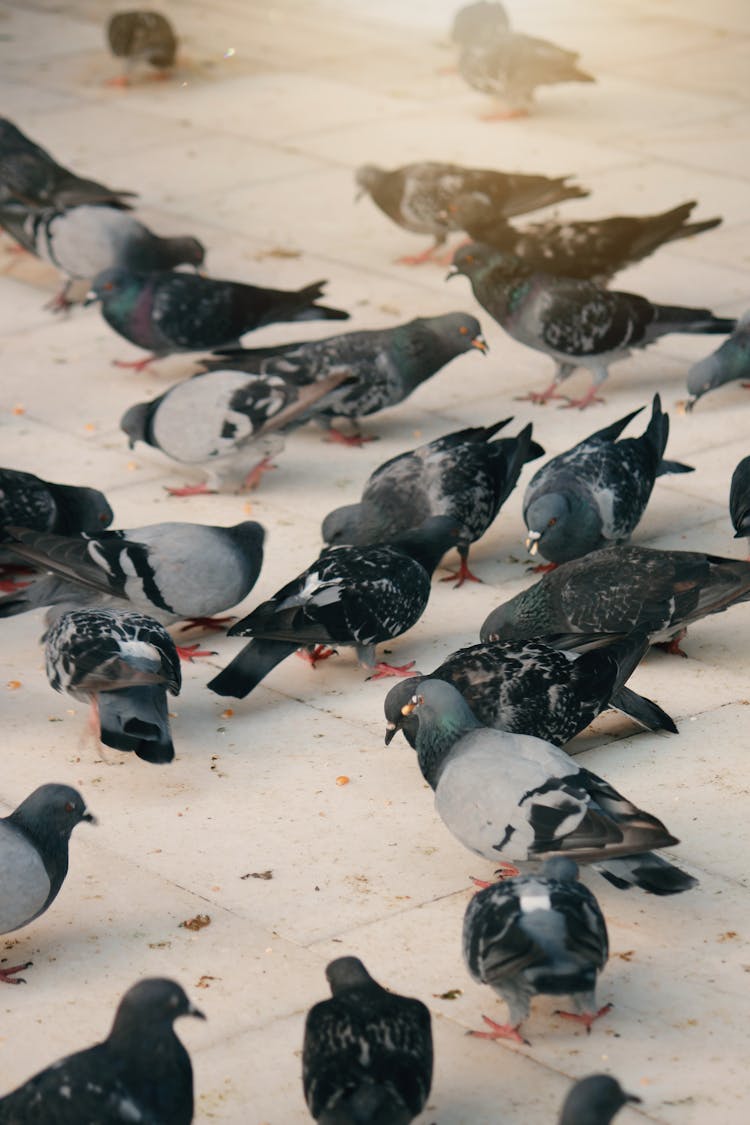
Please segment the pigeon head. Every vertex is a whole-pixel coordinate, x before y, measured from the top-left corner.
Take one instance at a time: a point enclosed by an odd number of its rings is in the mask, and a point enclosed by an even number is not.
[[[423,325],[442,344],[444,351],[452,357],[475,349],[486,355],[489,348],[482,334],[480,324],[473,315],[458,312],[431,318],[421,318],[411,323]]]
[[[410,711],[404,712],[404,708],[409,704],[421,681],[422,677],[414,676],[395,683],[388,692],[384,701],[384,711],[386,722],[385,744],[387,747],[400,729],[411,747],[415,749],[418,724],[418,720]]]
[[[14,811],[8,818],[10,822],[25,830],[35,841],[52,839],[67,841],[76,825],[83,821],[96,825],[96,819],[87,809],[83,799],[78,791],[71,787],[63,784],[45,784],[33,791]]]
[[[49,488],[54,498],[58,512],[55,530],[60,534],[76,534],[81,533],[94,534],[110,525],[114,517],[111,507],[102,493],[94,488],[50,484]]]
[[[403,532],[389,540],[388,545],[397,549],[418,562],[431,576],[445,553],[460,543],[463,529],[461,525],[452,516],[440,515],[430,517],[416,528]]]
[[[265,530],[257,521],[247,520],[227,529],[233,540],[248,558],[256,558],[260,552],[262,559],[262,552],[265,536]]]
[[[418,721],[416,747],[421,772],[431,788],[436,789],[445,760],[458,739],[481,726],[461,694],[452,684],[436,679],[427,679],[420,682],[408,703],[402,707],[402,714],[407,716],[414,715]]]
[[[533,557],[538,552],[550,562],[560,563],[583,556],[602,544],[602,523],[598,508],[572,491],[542,494],[533,500],[524,513],[524,517],[528,530],[525,547]]]
[[[355,179],[358,189],[355,199],[359,200],[364,194],[371,194],[376,187],[388,174],[388,172],[373,164],[366,164],[357,168],[355,172]]]
[[[112,268],[99,273],[93,281],[84,303],[87,305],[100,300],[104,305],[120,305],[127,306],[135,302],[142,289],[143,278],[139,275],[122,268]]]
[[[192,265],[196,270],[203,265],[205,258],[205,248],[199,240],[191,236],[166,237],[161,240],[162,262],[162,268],[167,269],[182,264]]]
[[[527,265],[520,259],[511,254],[501,252],[494,247],[480,242],[473,242],[459,248],[454,255],[453,263],[447,275],[448,278],[461,274],[471,279],[481,275],[491,269],[493,281],[499,282],[515,280],[528,276],[530,271]]]
[[[324,542],[331,546],[344,545],[363,546],[379,542],[387,535],[388,529],[384,514],[375,506],[365,502],[340,507],[331,511],[325,518],[322,524],[322,534]]]
[[[577,1082],[569,1092],[564,1103],[560,1119],[560,1125],[608,1125],[617,1112],[627,1103],[640,1103],[641,1099],[637,1096],[625,1092],[614,1077],[606,1075],[591,1075]]]
[[[134,1034],[141,1035],[145,1029],[156,1030],[170,1028],[179,1017],[190,1016],[205,1020],[205,1015],[191,1003],[181,986],[172,980],[161,978],[147,978],[137,983],[124,994],[116,1012],[110,1039],[129,1040]]]
[[[153,417],[164,396],[160,396],[154,400],[135,404],[128,409],[120,420],[120,429],[127,435],[129,448],[133,449],[137,440],[151,445],[151,425]]]
[[[334,960],[327,965],[325,972],[331,991],[334,996],[351,989],[374,983],[372,978],[361,961],[357,957],[345,956]]]
[[[692,398],[687,405],[690,410],[697,400],[708,392],[729,382],[746,378],[750,372],[750,312],[746,312],[738,322],[734,333],[714,352],[690,368],[687,377],[687,388]]]
[[[542,579],[499,606],[488,615],[480,629],[480,639],[483,643],[502,641],[522,641],[534,638],[541,638],[556,630],[549,628],[549,619],[553,618],[554,610],[547,580],[550,575],[545,575]],[[558,572],[552,571],[552,577]]]

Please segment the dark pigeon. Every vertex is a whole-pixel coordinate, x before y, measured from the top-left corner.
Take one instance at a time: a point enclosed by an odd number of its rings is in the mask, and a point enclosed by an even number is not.
[[[354,332],[318,340],[266,348],[225,352],[220,359],[204,361],[208,370],[228,368],[277,376],[297,385],[305,385],[325,379],[339,371],[352,376],[331,401],[315,412],[315,420],[330,426],[336,417],[354,423],[360,418],[399,404],[426,380],[459,355],[475,350],[486,353],[487,347],[477,318],[464,313],[450,313],[430,318],[418,318],[393,328]],[[331,427],[329,438],[355,444],[362,439],[355,435],[347,438]]]
[[[572,220],[546,219],[517,228],[481,194],[459,196],[449,209],[452,217],[473,241],[487,244],[500,251],[514,255],[532,270],[562,277],[592,280],[606,285],[617,272],[644,259],[664,244],[713,229],[722,222],[721,218],[687,222],[697,204],[693,200],[666,212],[645,216],[619,216],[596,220]]]
[[[735,469],[731,480],[729,506],[730,515],[735,532],[735,538],[747,537],[750,542],[750,456],[742,459]]]
[[[523,505],[523,517],[528,529],[526,546],[532,556],[538,552],[551,563],[557,564],[578,558],[602,547],[626,542],[643,515],[657,477],[665,474],[692,472],[692,467],[663,459],[669,433],[669,416],[662,412],[660,397],[657,393],[653,399],[651,420],[641,437],[617,440],[628,424],[643,408],[637,410],[580,442],[571,449],[551,459],[536,472],[526,489]]]
[[[330,962],[325,971],[333,996],[312,1006],[306,1018],[303,1049],[303,1085],[305,1098],[312,1117],[322,1125],[407,1125],[425,1108],[432,1080],[433,1053],[430,1010],[420,1001],[386,990],[372,978],[360,960],[354,957],[342,957]]]
[[[732,319],[715,317],[711,310],[658,305],[639,295],[607,289],[588,281],[556,277],[543,273],[536,273],[517,258],[480,243],[472,243],[456,251],[450,277],[461,273],[469,278],[476,299],[514,339],[553,358],[558,368],[554,382],[544,391],[527,396],[534,402],[544,402],[556,395],[558,385],[580,367],[590,370],[593,377],[592,387],[582,399],[569,401],[567,406],[583,408],[597,400],[596,392],[607,378],[609,365],[627,357],[632,349],[645,347],[664,335],[672,333],[727,334],[733,331],[736,322]]]
[[[279,290],[173,271],[160,271],[147,274],[117,268],[104,271],[95,278],[86,303],[101,301],[103,316],[112,329],[134,344],[152,352],[151,357],[133,364],[118,364],[142,369],[153,360],[178,352],[204,351],[235,344],[246,333],[276,322],[293,322],[323,319],[348,319],[348,313],[318,304],[325,282],[316,282],[298,291]]]
[[[552,178],[541,175],[529,175],[463,167],[455,164],[426,161],[409,164],[393,170],[386,170],[371,164],[360,166],[355,173],[360,194],[369,194],[375,204],[396,224],[411,232],[431,235],[435,241],[433,246],[422,254],[403,261],[415,263],[427,260],[442,246],[451,232],[459,229],[449,210],[451,203],[460,195],[478,193],[490,200],[493,208],[508,217],[588,194],[587,190],[567,183],[571,176]]]
[[[559,1125],[608,1125],[623,1106],[629,1103],[641,1103],[641,1098],[635,1095],[626,1093],[615,1078],[601,1074],[588,1076],[576,1082],[566,1097],[559,1120]]]
[[[682,651],[677,647],[689,624],[750,598],[750,562],[693,552],[660,550],[629,545],[607,547],[559,566],[530,587],[492,611],[480,628],[481,641],[505,640],[522,641],[554,634],[584,634],[602,632],[627,632],[645,627],[653,643],[669,642],[673,652]]]
[[[42,1121],[51,1125],[121,1125],[128,1122],[144,1125],[191,1125],[194,1109],[192,1065],[187,1051],[174,1032],[173,1023],[183,1015],[206,1019],[190,1002],[179,984],[168,979],[146,978],[129,989],[120,1002],[108,1038],[94,1046],[63,1058],[38,1074],[0,1100],[0,1125],[24,1125]]]
[[[82,204],[107,204],[127,209],[132,205],[128,201],[136,193],[117,189],[111,189],[95,181],[78,177],[75,173],[58,164],[49,153],[27,137],[8,118],[0,118],[0,203],[13,199],[34,207],[68,208]]]
[[[595,647],[584,652],[554,647],[554,637],[545,641],[505,642],[473,645],[454,652],[433,671],[393,685],[385,698],[386,746],[400,729],[413,749],[416,745],[417,721],[413,715],[404,715],[402,709],[417,690],[420,679],[439,679],[456,686],[482,725],[514,733],[529,734],[563,747],[609,706],[620,710],[648,729],[677,732],[673,720],[657,705],[624,685],[648,649],[648,635],[643,631],[618,640],[606,636],[594,639]],[[580,638],[583,649],[593,638]]]
[[[660,820],[631,803],[604,780],[580,766],[562,749],[535,737],[498,731],[481,725],[456,687],[441,680],[421,680],[404,711],[418,718],[416,749],[420,770],[435,794],[435,808],[447,828],[466,848],[490,861],[501,862],[504,868],[551,858],[558,853],[579,863],[589,863],[620,890],[635,886],[660,896],[688,891],[697,881],[652,852],[678,843]]]
[[[128,85],[135,67],[142,63],[155,69],[162,78],[174,66],[177,47],[177,38],[171,24],[163,14],[153,11],[131,10],[116,13],[110,17],[107,27],[107,41],[113,56],[124,60],[124,72],[119,84]]]
[[[0,934],[11,933],[27,925],[46,911],[59,893],[68,871],[68,846],[71,832],[80,821],[96,824],[95,817],[87,810],[81,794],[67,785],[45,784],[36,789],[8,816],[0,819]],[[30,962],[0,970],[0,981],[11,984],[18,984],[24,981],[15,974],[31,966]],[[0,1123],[12,1120],[4,1116],[0,1099]]]
[[[174,642],[161,625],[151,618],[128,610],[85,609],[66,612],[50,628],[46,641],[46,668],[49,681],[54,690],[67,693],[80,700],[91,701],[98,715],[101,742],[114,749],[133,752],[142,760],[157,764],[173,761],[174,751],[170,731],[166,693],[179,694],[181,683],[180,661]]]
[[[251,640],[219,675],[209,682],[208,687],[217,694],[245,698],[277,664],[301,647],[312,651],[313,662],[333,654],[326,646],[355,646],[359,663],[372,672],[371,678],[409,674],[413,663],[398,668],[375,660],[375,646],[401,635],[418,622],[430,596],[431,576],[443,555],[457,542],[458,530],[453,520],[443,515],[430,518],[419,528],[396,537],[389,544],[367,547],[326,548],[312,565],[229,630],[229,636],[252,636]]]
[[[737,322],[731,336],[714,352],[690,367],[687,377],[687,387],[690,397],[685,404],[688,412],[692,411],[697,401],[707,393],[729,382],[750,379],[750,312],[746,312]]]
[[[597,977],[608,961],[608,931],[596,898],[578,879],[578,866],[566,857],[548,859],[539,875],[521,876],[486,887],[472,898],[465,913],[463,928],[463,950],[465,962],[473,980],[490,986],[508,1004],[509,1021],[502,1025],[486,1016],[482,1017],[489,1030],[470,1033],[478,1038],[511,1040],[526,1043],[520,1033],[520,1025],[528,1018],[532,1000],[536,995],[571,996],[575,1012],[555,1013],[581,1023],[589,1033],[593,1022],[611,1009],[611,1004],[598,1009],[595,996]]]
[[[421,523],[431,515],[449,515],[462,527],[459,543],[460,569],[454,576],[458,587],[467,579],[480,581],[468,568],[469,547],[487,531],[516,484],[524,463],[542,456],[545,450],[531,440],[532,426],[528,424],[515,438],[490,439],[513,419],[506,419],[492,426],[468,428],[448,434],[393,458],[377,468],[368,480],[359,503],[338,508],[327,514],[322,527],[323,538],[330,546],[345,543],[361,546],[382,542]]]

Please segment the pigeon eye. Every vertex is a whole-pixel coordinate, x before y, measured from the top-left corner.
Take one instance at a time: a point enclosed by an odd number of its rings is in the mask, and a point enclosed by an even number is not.
[[[113,283],[112,282],[108,282],[104,284],[102,288],[106,291],[111,291],[114,287]]]
[[[557,523],[557,519],[556,517],[552,517],[548,522],[548,527],[552,527]]]
[[[463,335],[467,335],[468,333],[468,328],[464,326],[463,326],[459,328],[459,333]]]
[[[68,801],[65,805],[65,810],[68,814],[73,812],[75,807],[73,803],[69,802]]]

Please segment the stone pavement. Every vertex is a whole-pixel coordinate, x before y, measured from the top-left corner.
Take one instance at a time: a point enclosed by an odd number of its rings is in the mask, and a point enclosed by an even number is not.
[[[693,475],[660,480],[634,542],[742,557],[746,544],[733,539],[726,502],[732,469],[747,452],[748,391],[733,383],[682,415],[687,366],[719,341],[674,336],[614,367],[602,406],[582,414],[515,403],[514,396],[547,384],[550,362],[513,342],[476,307],[464,278],[445,286],[442,269],[395,266],[397,255],[422,250],[424,242],[393,226],[367,199],[354,206],[353,168],[367,160],[390,166],[422,158],[579,177],[592,196],[563,205],[566,216],[644,213],[697,199],[696,217],[725,216],[718,231],[670,246],[618,278],[618,285],[666,303],[704,305],[733,316],[750,306],[748,83],[750,8],[740,0],[528,0],[508,3],[517,27],[579,49],[597,84],[544,89],[531,119],[491,125],[477,120],[486,102],[441,68],[453,4],[443,0],[320,3],[174,0],[158,5],[176,22],[184,47],[176,80],[116,91],[101,84],[117,70],[103,48],[103,22],[113,3],[7,0],[0,18],[1,111],[76,171],[140,193],[138,214],[161,233],[193,233],[207,243],[209,273],[287,288],[328,277],[327,302],[351,310],[351,329],[376,327],[461,308],[478,314],[492,351],[458,358],[400,407],[364,423],[380,439],[357,451],[325,444],[314,426],[295,433],[257,494],[171,499],[163,487],[187,479],[182,468],[143,446],[129,453],[117,423],[126,406],[154,396],[193,369],[190,357],[174,357],[141,375],[115,370],[110,361],[138,355],[90,308],[56,319],[41,307],[58,282],[51,270],[0,245],[0,463],[56,480],[104,488],[121,527],[177,518],[230,525],[250,514],[267,528],[267,562],[247,609],[308,563],[319,549],[319,521],[331,507],[355,499],[368,473],[385,458],[455,427],[515,416],[514,432],[529,420],[550,455],[660,394],[673,417],[669,454],[697,467]],[[47,687],[40,647],[41,613],[4,621],[0,660],[4,761],[0,793],[4,811],[45,780],[78,785],[101,825],[74,833],[69,878],[50,912],[3,943],[6,959],[34,961],[26,987],[0,989],[0,1071],[3,1093],[45,1064],[106,1034],[118,997],[141,975],[173,975],[209,1017],[206,1025],[178,1027],[194,1062],[198,1121],[288,1125],[308,1120],[299,1078],[304,1012],[326,993],[323,966],[341,953],[358,954],[381,982],[426,1000],[434,1015],[437,1073],[424,1121],[445,1125],[535,1125],[552,1121],[572,1078],[609,1070],[644,1101],[617,1118],[692,1125],[715,1118],[736,1125],[748,1120],[750,905],[747,887],[748,614],[746,605],[691,628],[684,661],[654,651],[631,681],[676,717],[679,736],[638,735],[624,717],[609,713],[576,741],[584,762],[663,819],[682,842],[675,855],[702,880],[699,889],[674,900],[622,893],[590,875],[610,928],[612,953],[599,992],[615,1009],[588,1037],[553,1016],[554,1002],[536,1001],[523,1049],[465,1038],[483,1012],[502,1019],[502,1002],[470,981],[461,959],[460,929],[473,875],[490,874],[445,831],[404,741],[383,747],[382,683],[366,683],[350,652],[313,670],[294,659],[281,664],[248,700],[231,705],[206,691],[205,682],[239,647],[218,637],[216,657],[187,666],[173,724],[178,759],[162,770],[97,747],[86,733],[85,709]],[[422,623],[392,645],[393,660],[428,667],[473,639],[488,610],[528,584],[520,510],[521,486],[471,558],[485,585],[437,585]],[[268,328],[247,340],[258,344],[331,333],[325,322]],[[179,924],[203,912],[211,925],[194,934]]]

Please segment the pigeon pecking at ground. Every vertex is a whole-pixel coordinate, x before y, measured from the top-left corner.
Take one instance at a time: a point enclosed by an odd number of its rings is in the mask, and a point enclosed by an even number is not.
[[[750,379],[750,312],[746,312],[737,322],[731,336],[714,352],[690,367],[687,377],[687,388],[690,396],[685,405],[687,411],[691,412],[697,401],[707,393],[728,382]]]
[[[506,217],[524,213],[571,198],[586,196],[588,191],[576,185],[567,183],[571,176],[552,178],[541,175],[529,175],[463,167],[459,165],[439,162],[416,162],[389,171],[368,163],[358,168],[355,174],[360,196],[368,193],[377,207],[398,225],[411,232],[432,235],[435,244],[420,255],[399,259],[408,264],[416,264],[429,260],[444,243],[451,232],[461,229],[450,214],[449,206],[459,195],[477,193],[489,200],[494,208]]]
[[[63,209],[81,204],[107,204],[127,209],[132,205],[128,202],[136,193],[107,187],[95,181],[79,177],[73,172],[58,164],[49,153],[27,137],[9,119],[0,117],[0,202],[16,200],[31,206]]]
[[[36,789],[8,816],[0,819],[0,934],[8,934],[27,925],[46,911],[59,893],[68,871],[68,848],[70,836],[76,825],[82,821],[96,825],[96,819],[87,809],[81,796],[74,788],[59,784],[45,784]],[[0,967],[0,982],[15,984],[24,983],[17,975],[33,963],[27,963],[7,968]],[[0,1100],[0,1122],[14,1120],[3,1116],[2,1105]]]
[[[347,956],[332,961],[325,970],[333,996],[312,1006],[306,1018],[302,1056],[304,1096],[313,1119],[325,1125],[407,1125],[423,1110],[429,1094],[434,1066],[430,1010],[420,1001],[386,990],[372,978],[359,958]]]
[[[120,1000],[110,1034],[100,1043],[64,1058],[34,1076],[0,1100],[0,1125],[23,1125],[35,1121],[58,1125],[124,1125],[127,1121],[144,1125],[191,1125],[194,1110],[192,1065],[187,1051],[174,1032],[174,1021],[184,1015],[205,1019],[176,982],[166,979],[146,978],[133,985]]]
[[[81,205],[67,209],[31,209],[14,201],[0,206],[0,224],[24,249],[55,267],[66,279],[63,289],[50,304],[54,310],[69,309],[68,291],[75,280],[90,280],[112,267],[140,273],[170,270],[183,263],[198,267],[204,262],[205,249],[198,240],[190,236],[160,237],[129,213],[110,205]]]
[[[730,515],[735,532],[735,538],[747,537],[750,543],[750,456],[742,459],[735,468],[731,481],[729,505]]]
[[[418,717],[416,748],[421,773],[435,793],[436,811],[455,838],[471,851],[518,873],[517,864],[548,859],[559,853],[580,863],[589,863],[620,890],[635,885],[650,893],[661,895],[682,893],[698,881],[652,852],[679,843],[656,817],[639,809],[598,776],[581,767],[562,750],[551,743],[531,736],[506,733],[481,725],[458,690],[450,683],[430,679],[421,681],[403,712]]]
[[[359,663],[372,673],[369,679],[392,675],[410,675],[413,662],[400,667],[375,660],[375,646],[401,635],[418,622],[427,604],[431,587],[431,577],[442,556],[456,544],[459,531],[453,519],[435,515],[418,528],[398,536],[386,544],[361,548],[348,546],[325,549],[312,565],[229,630],[229,636],[249,636],[253,638],[221,673],[207,684],[216,694],[245,698],[277,664],[300,648],[307,648],[312,665],[337,651],[326,646],[355,646]]]
[[[676,734],[675,722],[655,703],[624,686],[650,645],[645,630],[619,640],[608,637],[578,638],[582,648],[591,643],[596,647],[582,652],[554,646],[554,641],[498,642],[468,646],[450,655],[433,671],[393,685],[385,698],[386,746],[400,729],[411,746],[416,747],[417,721],[413,715],[402,713],[422,679],[437,679],[454,684],[482,725],[513,733],[528,734],[562,747],[609,706],[618,709],[649,730],[665,730]]]
[[[107,27],[107,41],[113,56],[124,60],[124,72],[119,78],[113,80],[108,84],[126,86],[131,82],[133,72],[140,63],[156,69],[155,78],[166,78],[170,69],[174,66],[177,47],[177,38],[171,24],[163,14],[153,11],[131,10],[115,13],[109,20]]]
[[[629,1103],[641,1103],[641,1098],[635,1095],[626,1093],[617,1080],[610,1076],[601,1074],[586,1077],[576,1082],[567,1095],[562,1108],[558,1125],[608,1125],[623,1106]]]
[[[427,318],[419,318],[392,328],[361,331],[315,340],[259,349],[228,350],[217,359],[203,361],[208,371],[228,368],[277,376],[297,385],[305,385],[328,378],[338,372],[346,372],[350,377],[335,396],[315,413],[315,420],[329,427],[328,439],[358,446],[365,440],[357,433],[346,435],[331,425],[336,418],[355,426],[357,419],[401,403],[420,385],[454,358],[472,351],[487,352],[488,348],[477,319],[468,314],[458,312]]]
[[[510,422],[510,418],[487,427],[473,427],[450,433],[385,462],[369,478],[359,503],[336,508],[325,517],[322,527],[323,540],[330,545],[347,544],[362,546],[385,541],[402,532],[418,526],[432,515],[450,515],[462,529],[458,545],[460,569],[448,575],[459,587],[466,579],[481,581],[468,568],[469,547],[487,531],[516,484],[524,464],[543,455],[544,449],[531,440],[532,425],[525,426],[516,437],[491,440],[497,432]]]
[[[627,357],[632,349],[645,347],[669,333],[730,334],[736,325],[734,319],[716,317],[710,310],[658,305],[639,295],[604,288],[589,281],[555,277],[536,272],[517,258],[478,242],[457,249],[449,277],[462,274],[469,278],[476,299],[512,338],[553,358],[558,368],[554,381],[543,392],[529,394],[530,401],[542,403],[555,396],[560,383],[580,367],[590,370],[594,382],[585,397],[566,401],[568,406],[583,408],[598,400],[596,392],[607,378],[609,365]]]
[[[609,950],[606,922],[594,895],[578,880],[578,865],[565,856],[547,859],[539,875],[521,876],[486,887],[472,898],[465,913],[463,928],[463,953],[469,973],[476,982],[489,985],[508,1004],[509,1020],[503,1025],[483,1015],[483,1020],[489,1030],[470,1032],[475,1037],[494,1040],[505,1039],[528,1045],[519,1028],[529,1015],[532,1000],[536,995],[571,996],[576,1011],[555,1013],[582,1024],[589,1033],[593,1022],[611,1010],[610,1003],[598,1009],[595,996],[597,977],[606,965]]]
[[[692,472],[692,467],[663,459],[669,433],[669,416],[662,412],[659,394],[653,399],[651,420],[641,437],[617,440],[630,421],[641,412],[641,408],[585,439],[569,450],[551,459],[535,473],[526,489],[523,505],[523,517],[528,530],[526,546],[532,556],[538,552],[553,565],[571,560],[608,545],[626,542],[643,515],[657,477],[665,474]]]
[[[148,358],[134,362],[117,362],[118,366],[141,370],[154,360],[179,352],[205,351],[236,344],[245,333],[273,323],[327,319],[340,320],[350,318],[347,312],[318,304],[325,282],[316,282],[298,291],[270,289],[228,280],[214,279],[173,271],[160,271],[147,274],[115,268],[104,271],[94,279],[86,303],[101,302],[102,315],[113,330],[134,344],[151,352]]]
[[[722,223],[721,218],[692,222],[687,221],[697,204],[694,200],[666,212],[645,216],[619,216],[596,220],[576,220],[565,222],[558,219],[549,219],[517,228],[483,195],[476,193],[459,196],[449,208],[450,215],[472,241],[483,243],[518,258],[532,270],[562,277],[592,280],[604,286],[619,271],[644,259],[664,244],[713,229]]]
[[[71,610],[60,616],[50,629],[46,641],[46,668],[49,681],[54,690],[68,693],[77,699],[91,702],[98,719],[100,740],[106,746],[126,752],[133,752],[142,760],[157,764],[171,762],[175,756],[170,732],[166,693],[178,696],[181,685],[180,659],[173,641],[164,628],[152,618],[127,610],[101,609]]]
[[[480,628],[481,641],[544,639],[549,634],[575,635],[602,632],[626,632],[643,628],[648,631],[651,643],[667,644],[668,650],[685,655],[678,646],[689,624],[750,598],[750,562],[694,552],[661,550],[629,545],[607,547],[559,566],[528,588],[493,610]]]

